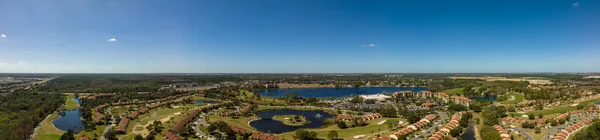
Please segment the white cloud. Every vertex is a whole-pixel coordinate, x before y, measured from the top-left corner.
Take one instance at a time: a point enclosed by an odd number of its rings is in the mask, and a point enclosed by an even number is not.
[[[579,2],[576,2],[571,5],[574,7],[578,7],[579,6]]]
[[[116,40],[116,38],[111,38],[106,41],[110,42],[115,42]]]
[[[24,65],[29,64],[24,61],[20,61],[16,64],[20,65]]]
[[[2,38],[6,38],[7,36],[4,34],[0,34],[0,35]]]
[[[377,47],[377,45],[375,44],[369,44],[365,45],[360,45],[363,47]]]

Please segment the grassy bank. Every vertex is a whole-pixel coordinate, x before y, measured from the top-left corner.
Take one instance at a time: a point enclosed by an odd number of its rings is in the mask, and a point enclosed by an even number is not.
[[[76,102],[71,99],[75,96],[68,95],[70,96],[67,96],[66,102],[64,106],[65,109],[70,110],[76,109],[80,107],[80,105]]]
[[[52,123],[52,121],[57,118],[58,118],[58,115],[56,114],[50,114],[47,118],[43,120],[40,127],[37,131],[34,139],[39,140],[56,140],[60,138],[60,137],[64,132],[64,131],[57,129]]]

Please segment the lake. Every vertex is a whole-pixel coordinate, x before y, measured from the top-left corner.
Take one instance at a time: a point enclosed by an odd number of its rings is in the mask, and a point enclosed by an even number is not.
[[[69,110],[61,111],[60,115],[58,116],[61,116],[52,122],[56,128],[60,129],[61,130],[66,131],[69,129],[73,130],[74,133],[78,133],[80,131],[85,129],[83,121],[81,119],[81,113],[80,109],[75,109],[77,110]]]
[[[282,109],[283,110],[272,110],[259,112],[254,114],[262,119],[258,120],[252,121],[248,124],[253,127],[262,132],[269,133],[275,133],[277,134],[296,130],[302,128],[318,128],[324,126],[323,120],[334,116],[323,111],[315,110],[311,111]],[[290,126],[286,125],[279,121],[271,119],[274,115],[301,115],[305,114],[306,118],[310,123],[300,126]]]
[[[428,90],[427,88],[417,87],[413,88],[401,87],[360,87],[358,88],[297,88],[287,89],[265,90],[261,90],[258,92],[261,96],[278,97],[282,97],[289,93],[299,93],[299,96],[304,97],[314,97],[318,98],[335,97],[346,97],[352,95],[368,94],[387,93],[391,93],[399,91],[405,91],[409,90],[411,91],[418,92]]]
[[[60,112],[59,115],[60,117],[52,121],[53,125],[57,128],[64,131],[68,131],[69,129],[73,130],[74,133],[78,133],[80,131],[85,129],[84,123],[81,119],[82,114],[81,113],[80,109],[76,109],[74,110],[65,110]],[[77,98],[72,98],[70,99],[80,104],[80,100]]]
[[[195,100],[197,101],[192,101],[193,104],[206,104],[219,103],[217,101],[205,100]]]
[[[489,96],[477,97],[471,98],[472,100],[481,101],[496,101],[497,99],[498,98],[494,95],[487,95]]]

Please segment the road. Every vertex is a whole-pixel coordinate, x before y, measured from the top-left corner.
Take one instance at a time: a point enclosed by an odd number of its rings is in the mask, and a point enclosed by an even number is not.
[[[116,125],[114,116],[111,116],[111,120],[109,122],[110,124],[105,127],[107,128],[105,128],[103,133],[101,137],[101,140],[106,140],[106,138],[104,136],[110,129]]]
[[[521,128],[516,127],[514,128],[509,128],[514,131],[518,131],[522,134],[527,137],[528,140],[534,140],[534,138],[530,135],[523,129]]]
[[[551,139],[550,136],[556,134],[559,130],[559,128],[565,128],[569,126],[568,124],[564,124],[562,125],[557,126],[553,127],[552,126],[549,130],[551,131],[541,139],[543,140],[549,140]]]

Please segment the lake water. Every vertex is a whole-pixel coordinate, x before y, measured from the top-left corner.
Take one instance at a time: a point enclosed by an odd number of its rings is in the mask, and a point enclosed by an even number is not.
[[[297,88],[287,89],[267,90],[263,90],[259,91],[260,96],[281,97],[285,96],[288,93],[298,93],[302,97],[315,97],[319,98],[330,97],[345,97],[351,95],[369,94],[386,93],[391,93],[399,91],[405,91],[409,90],[411,91],[418,92],[428,90],[427,88],[417,87],[413,88],[399,87],[361,87],[357,88]]]
[[[60,117],[52,122],[56,128],[60,129],[61,130],[66,131],[69,129],[70,129],[74,131],[74,133],[78,133],[80,131],[85,129],[83,121],[81,119],[81,111],[78,109],[74,110],[66,110],[61,112],[59,116],[61,116]]]
[[[263,119],[252,121],[248,124],[253,127],[262,132],[269,133],[275,133],[277,134],[296,130],[302,128],[318,128],[324,125],[323,120],[334,116],[323,111],[314,111],[292,110],[284,109],[282,110],[275,110],[263,111],[255,114]],[[310,123],[300,126],[290,126],[286,125],[279,121],[271,119],[274,115],[301,115],[305,114],[306,118]]]
[[[61,130],[66,131],[70,129],[74,131],[74,133],[78,133],[80,131],[85,129],[83,121],[81,119],[82,114],[81,113],[80,109],[77,109],[73,110],[69,110],[61,111],[59,114],[59,118],[55,119],[52,123],[53,123],[55,127]],[[77,98],[72,98],[70,99],[80,104],[80,100]]]
[[[469,124],[469,125],[465,131],[460,137],[461,140],[475,140],[475,137],[474,128],[472,124]]]
[[[205,100],[195,100],[197,101],[192,101],[193,104],[206,104],[219,103],[217,101]]]

